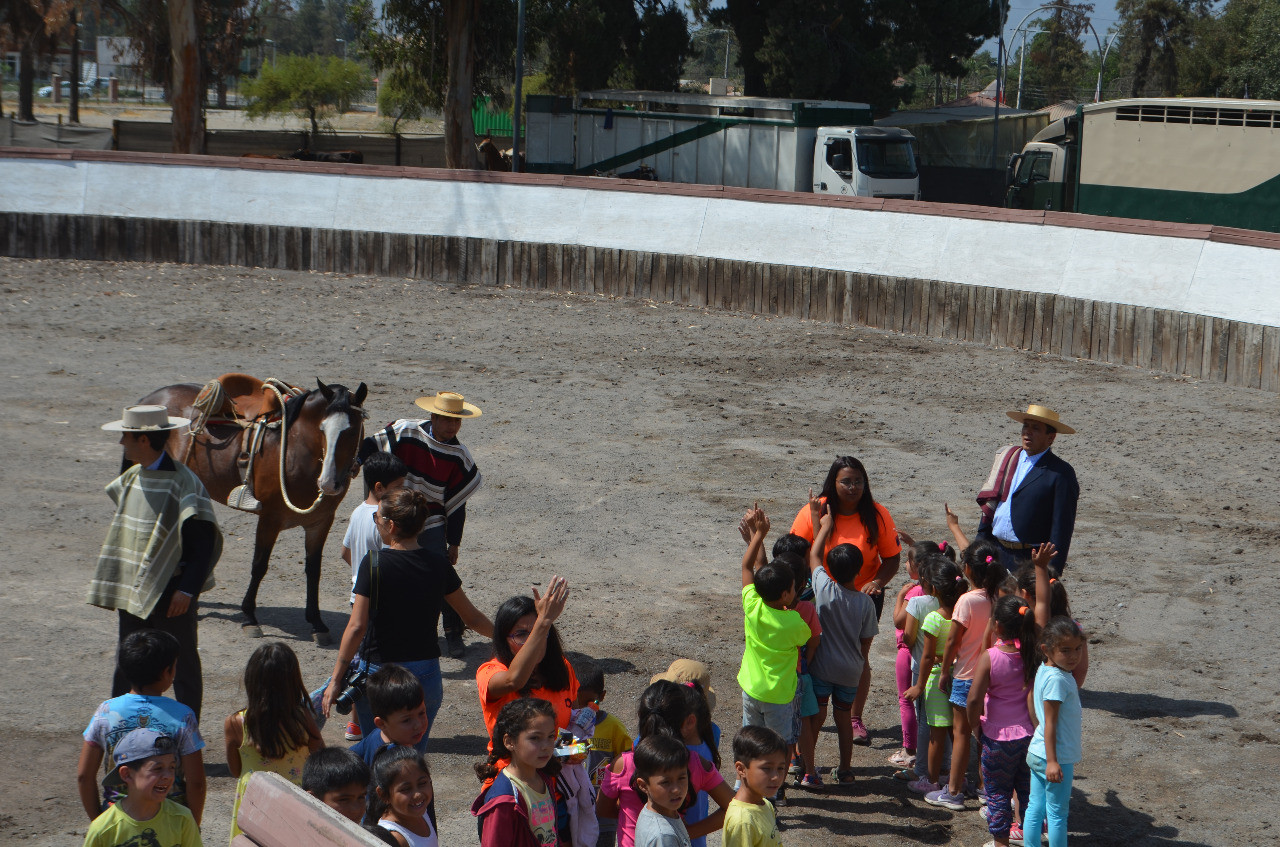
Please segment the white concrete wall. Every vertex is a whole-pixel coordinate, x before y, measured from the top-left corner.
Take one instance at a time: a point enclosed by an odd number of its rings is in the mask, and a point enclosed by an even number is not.
[[[0,210],[7,211],[214,221],[474,237],[503,240],[571,244],[806,266],[997,287],[1175,310],[1280,327],[1280,251],[1201,240],[948,217],[712,198],[553,187],[284,172],[198,166],[0,158]]]

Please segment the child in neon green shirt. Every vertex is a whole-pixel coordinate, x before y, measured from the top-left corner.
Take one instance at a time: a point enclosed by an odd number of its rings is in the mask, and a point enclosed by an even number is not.
[[[751,540],[742,561],[742,599],[744,618],[745,650],[737,679],[743,695],[743,726],[767,726],[786,740],[792,736],[794,700],[798,683],[796,650],[810,639],[811,631],[798,612],[789,608],[795,601],[794,576],[790,568],[775,561],[754,568],[771,523],[760,509],[753,508],[743,520],[751,533]]]

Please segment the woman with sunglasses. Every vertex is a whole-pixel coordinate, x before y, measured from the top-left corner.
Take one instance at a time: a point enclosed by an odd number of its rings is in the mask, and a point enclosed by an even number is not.
[[[348,666],[357,655],[371,674],[385,663],[398,663],[414,674],[422,685],[428,718],[427,732],[418,746],[423,753],[444,694],[438,659],[441,655],[436,634],[439,617],[446,604],[457,612],[468,627],[485,636],[493,635],[493,625],[467,598],[456,570],[443,552],[422,548],[418,540],[430,508],[426,497],[420,491],[404,488],[388,493],[379,503],[375,521],[384,547],[368,552],[359,565],[354,589],[355,599],[338,653],[332,677],[323,697],[322,708],[326,718],[341,689]],[[375,730],[367,697],[355,702],[359,725],[366,737]]]
[[[579,685],[573,670],[563,653],[560,639],[554,625],[564,608],[568,593],[567,580],[554,575],[543,596],[534,588],[532,596],[515,596],[502,603],[495,614],[492,637],[494,657],[479,667],[476,677],[480,702],[487,730],[491,738],[497,715],[506,703],[522,697],[534,697],[549,701],[555,707],[557,728],[567,728]]]

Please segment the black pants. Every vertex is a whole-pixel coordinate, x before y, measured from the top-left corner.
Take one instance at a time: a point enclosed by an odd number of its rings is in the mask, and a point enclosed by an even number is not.
[[[424,548],[439,553],[447,558],[447,543],[444,526],[426,528],[418,537],[419,545]],[[441,618],[443,631],[446,635],[453,634],[461,636],[464,632],[465,626],[460,615],[446,602],[441,604]]]
[[[129,634],[144,629],[154,629],[170,633],[177,639],[180,648],[174,685],[174,699],[192,709],[198,721],[201,711],[203,690],[201,662],[198,651],[197,628],[197,599],[193,598],[187,612],[177,617],[166,617],[171,595],[166,591],[152,613],[146,620],[124,611],[119,611],[119,642],[123,641]],[[130,685],[117,666],[113,680],[112,697],[120,696],[129,692]]]

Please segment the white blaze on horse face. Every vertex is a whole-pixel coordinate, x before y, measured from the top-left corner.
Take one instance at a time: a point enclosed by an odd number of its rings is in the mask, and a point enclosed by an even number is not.
[[[325,451],[322,469],[319,480],[320,490],[327,495],[335,495],[339,490],[340,486],[335,457],[340,436],[349,426],[348,414],[335,412],[328,415],[320,425],[325,438]]]

